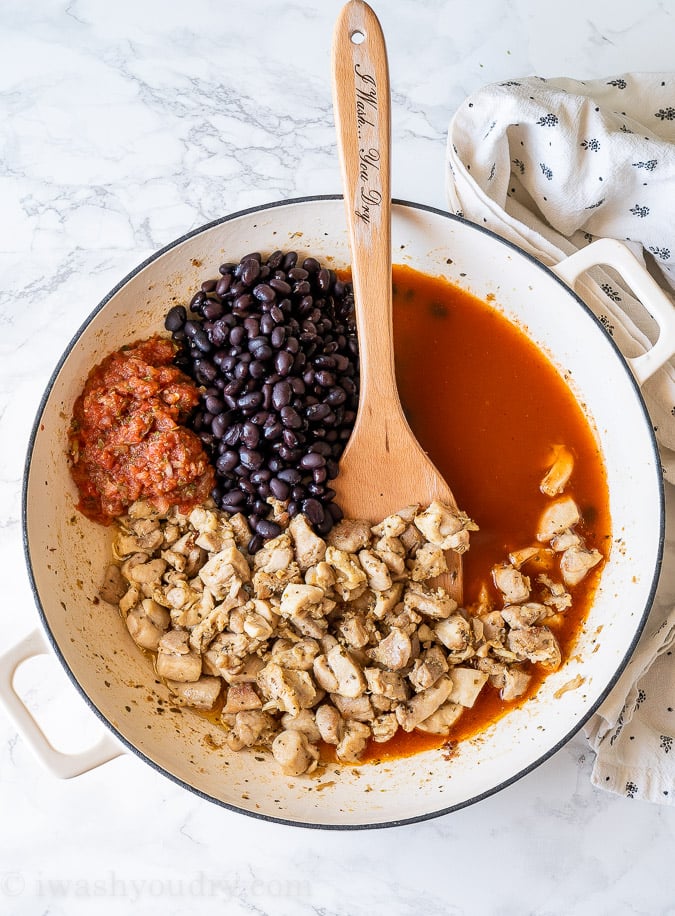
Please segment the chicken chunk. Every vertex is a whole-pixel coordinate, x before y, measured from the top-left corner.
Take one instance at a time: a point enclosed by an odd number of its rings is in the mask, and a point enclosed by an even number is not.
[[[371,735],[371,729],[364,723],[353,720],[344,723],[344,731],[342,737],[337,746],[336,750],[336,754],[339,759],[344,762],[357,762],[360,758],[365,750],[369,739]]]
[[[232,544],[210,558],[199,571],[199,577],[207,588],[218,598],[222,598],[229,589],[231,579],[236,578],[241,583],[250,581],[251,576],[248,564],[243,554]]]
[[[140,605],[130,610],[126,617],[126,625],[131,636],[138,646],[147,650],[156,651],[163,635],[170,625],[170,616],[166,609],[157,604],[153,599],[147,598],[141,601]]]
[[[364,673],[366,678],[369,691],[373,694],[380,695],[392,700],[401,701],[405,701],[408,697],[409,691],[401,674],[395,671],[385,670],[378,668],[373,667],[369,668],[365,668]]]
[[[571,497],[567,496],[554,501],[545,509],[539,520],[536,537],[538,541],[547,542],[567,529],[571,529],[579,522],[581,517],[577,505]]]
[[[423,690],[435,684],[441,676],[447,673],[449,668],[445,655],[439,646],[435,645],[430,648],[414,662],[413,669],[407,677],[417,692]]]
[[[432,734],[445,735],[449,734],[451,728],[461,716],[464,710],[463,706],[453,702],[446,702],[426,719],[421,722],[416,726],[418,730]]]
[[[234,723],[227,736],[227,743],[231,750],[238,751],[246,747],[263,746],[269,746],[278,729],[273,717],[266,712],[259,710],[251,710],[237,713],[234,718]]]
[[[398,730],[399,725],[395,713],[391,712],[386,712],[376,717],[370,724],[373,740],[378,743],[383,743],[392,739]]]
[[[337,688],[334,692],[344,697],[353,698],[359,697],[365,690],[367,685],[363,672],[350,653],[342,646],[336,645],[325,654],[329,666],[337,681]]]
[[[503,608],[501,612],[501,616],[511,628],[516,629],[524,627],[530,627],[551,614],[551,610],[546,605],[535,602],[528,602],[521,605],[508,605]]]
[[[452,702],[468,708],[474,705],[482,689],[488,679],[487,673],[471,668],[457,666],[452,669],[451,675],[453,687],[448,699]]]
[[[415,551],[414,559],[410,568],[410,577],[415,582],[419,582],[439,576],[448,571],[448,568],[444,552],[441,548],[429,543],[425,543]]]
[[[99,590],[99,597],[106,602],[115,605],[122,599],[127,589],[127,584],[119,566],[113,563],[108,566],[105,573],[104,580]]]
[[[303,572],[310,567],[314,566],[323,560],[326,552],[326,542],[313,531],[304,515],[298,514],[290,521],[288,529],[293,539],[295,558],[300,568]]]
[[[366,574],[355,556],[332,546],[328,546],[326,550],[325,561],[333,568],[336,578],[335,588],[344,600],[350,600],[353,593],[359,590],[363,591],[367,584]]]
[[[517,604],[525,601],[529,598],[530,592],[530,579],[519,571],[509,564],[502,564],[493,567],[492,572],[493,581],[504,597],[505,601],[509,604]]]
[[[446,702],[453,688],[451,677],[444,676],[432,686],[416,694],[404,704],[397,707],[396,714],[399,724],[405,731],[410,732],[422,722],[427,719],[441,706]]]
[[[368,695],[364,694],[356,698],[349,698],[336,694],[331,694],[331,700],[345,721],[353,720],[365,722],[371,721],[374,717],[375,713],[370,699]]]
[[[469,532],[478,529],[476,525],[465,513],[442,504],[435,499],[425,511],[417,515],[413,522],[431,544],[444,550],[454,550],[459,553],[465,552],[469,545]]]
[[[256,569],[272,575],[285,570],[290,566],[294,559],[294,554],[290,536],[286,532],[268,541],[254,556],[254,565]]]
[[[442,644],[453,653],[462,653],[471,647],[472,631],[469,622],[459,614],[453,614],[449,618],[440,621],[433,626],[433,631]]]
[[[208,676],[204,675],[194,682],[184,682],[169,680],[167,684],[171,690],[178,704],[204,710],[212,710],[220,695],[223,684],[221,677]]]
[[[281,718],[282,727],[286,730],[294,730],[303,732],[312,744],[317,744],[321,739],[321,734],[316,722],[314,712],[309,709],[304,709],[297,715],[293,715],[289,713],[283,714]]]
[[[367,577],[368,585],[374,592],[384,592],[391,588],[392,582],[390,573],[386,564],[373,551],[364,549],[358,552],[358,556],[361,566]]]
[[[595,549],[589,550],[580,546],[569,546],[562,554],[560,561],[560,568],[564,583],[569,587],[577,585],[588,573],[594,567],[603,559],[602,554]]]
[[[252,683],[244,682],[230,685],[227,691],[226,701],[222,711],[227,714],[244,711],[261,709],[263,704]]]
[[[320,734],[321,740],[332,745],[337,745],[341,740],[344,728],[344,724],[341,715],[333,705],[328,703],[324,703],[317,707],[315,714],[315,722]]]
[[[541,492],[548,496],[553,497],[563,492],[572,474],[574,467],[574,458],[570,450],[563,445],[556,445],[554,448],[553,463],[547,472],[540,485]]]
[[[302,709],[309,708],[315,704],[319,697],[311,675],[305,671],[290,669],[284,669],[274,662],[269,662],[258,674],[257,682],[266,700],[270,706],[275,706],[283,712],[287,712],[298,715]]]
[[[322,616],[322,604],[324,597],[323,590],[315,586],[291,583],[285,586],[281,596],[280,613],[286,617],[293,617],[300,614],[318,617]]]
[[[410,660],[412,652],[412,644],[409,636],[402,630],[396,627],[392,627],[388,635],[373,649],[367,651],[368,656],[377,663],[390,670],[397,671],[406,667]]]
[[[198,680],[202,672],[202,659],[200,655],[190,649],[188,641],[189,635],[187,631],[171,630],[162,636],[159,642],[156,663],[157,674],[169,680],[184,682],[193,682]]]
[[[526,660],[539,663],[548,668],[557,669],[561,663],[561,651],[555,636],[548,627],[526,627],[509,631],[507,639],[508,648],[521,660]]]
[[[272,649],[272,657],[281,667],[308,671],[312,670],[315,658],[320,652],[319,642],[312,638],[303,638],[295,642],[283,639],[277,640]]]
[[[335,525],[327,536],[327,544],[342,551],[349,553],[355,553],[369,546],[370,542],[370,525],[366,520],[343,519]]]
[[[442,588],[432,589],[419,582],[410,582],[404,593],[404,606],[406,610],[410,610],[436,620],[448,618],[457,608],[457,602],[453,599]]]

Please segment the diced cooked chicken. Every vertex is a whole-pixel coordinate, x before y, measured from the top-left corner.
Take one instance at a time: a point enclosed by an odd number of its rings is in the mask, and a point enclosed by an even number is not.
[[[569,529],[564,531],[560,534],[553,537],[550,542],[550,545],[553,550],[557,552],[562,552],[571,547],[575,547],[582,546],[583,543],[581,537],[575,532]]]
[[[494,610],[481,615],[479,618],[473,618],[472,625],[479,621],[482,627],[482,638],[489,641],[503,641],[505,634],[505,618],[502,611]]]
[[[110,564],[107,568],[105,573],[104,580],[99,590],[99,597],[104,601],[114,605],[118,604],[125,594],[127,590],[127,584],[118,565],[114,564]]]
[[[286,776],[300,776],[304,773],[310,773],[315,770],[319,759],[319,750],[309,740],[304,732],[292,730],[280,732],[272,743],[272,754]]]
[[[476,525],[465,513],[442,504],[435,499],[425,511],[416,516],[414,522],[417,527],[431,544],[446,550],[454,550],[459,553],[465,552],[469,545],[469,532],[478,529]]]
[[[377,594],[375,603],[372,610],[373,616],[378,619],[381,619],[399,603],[403,592],[404,584],[401,582],[394,582],[390,588]]]
[[[315,713],[309,709],[303,709],[298,715],[294,715],[287,713],[283,714],[281,718],[282,727],[286,730],[294,730],[303,732],[312,744],[317,744],[321,739],[321,734],[315,719]]]
[[[559,613],[571,606],[572,602],[571,596],[566,590],[562,583],[556,583],[544,574],[538,576],[537,581],[546,589],[546,593],[543,598],[543,603],[553,608]]]
[[[355,553],[364,548],[368,547],[370,543],[370,525],[366,520],[342,519],[331,530],[326,539],[328,545],[348,553]]]
[[[519,697],[527,690],[531,680],[531,675],[520,668],[515,666],[509,666],[505,668],[503,683],[501,686],[500,695],[503,700],[510,701]]]
[[[376,592],[383,592],[391,588],[392,582],[390,573],[386,564],[372,551],[364,549],[358,552],[358,557],[362,568],[366,575],[369,588]]]
[[[339,685],[338,681],[329,664],[325,654],[321,654],[314,659],[313,666],[314,677],[321,688],[330,693],[336,693]]]
[[[430,717],[448,699],[453,687],[451,677],[444,676],[432,686],[416,694],[404,704],[397,707],[396,714],[399,724],[405,731],[410,732],[422,722]]]
[[[277,537],[268,541],[253,557],[255,569],[272,575],[285,570],[290,566],[294,559],[293,547],[289,534],[284,532]]]
[[[358,590],[363,591],[367,585],[367,579],[366,574],[360,565],[356,556],[329,545],[326,550],[325,561],[333,568],[336,578],[335,588],[344,600],[349,600],[354,592]]]
[[[308,568],[305,572],[305,584],[321,588],[325,592],[329,591],[335,583],[335,573],[332,567],[323,560],[315,565]]]
[[[536,537],[539,541],[547,542],[564,531],[573,528],[580,520],[580,515],[577,505],[571,497],[567,496],[556,500],[546,507],[539,520]]]
[[[245,550],[252,536],[252,533],[246,517],[241,513],[237,513],[229,517],[229,525],[232,530],[233,536],[237,547],[241,550]]]
[[[550,608],[543,604],[535,602],[528,602],[521,605],[508,605],[502,609],[501,615],[506,622],[511,628],[518,629],[524,627],[530,627],[551,614]]]
[[[432,734],[449,735],[451,728],[461,716],[464,710],[462,705],[449,701],[444,704],[427,718],[416,726],[418,730]]]
[[[311,675],[305,671],[290,669],[284,669],[274,662],[270,662],[258,673],[257,682],[266,700],[270,707],[275,706],[282,711],[297,715],[302,709],[309,708],[315,704],[319,697]]]
[[[453,653],[461,653],[471,648],[472,631],[469,622],[459,614],[453,614],[449,618],[440,621],[433,626],[433,631],[442,644]]]
[[[517,549],[509,553],[508,558],[511,565],[518,569],[530,561],[537,561],[541,564],[550,562],[551,553],[548,549],[541,546],[532,545],[523,548]]]
[[[393,738],[397,731],[399,726],[395,713],[391,712],[386,712],[376,717],[370,724],[373,740],[378,743],[384,743]]]
[[[178,704],[204,710],[212,710],[220,695],[223,684],[222,678],[203,675],[195,682],[184,682],[169,680],[167,684],[174,695]]]
[[[189,635],[188,631],[170,630],[161,637],[158,646],[158,652],[156,662],[157,674],[169,680],[184,682],[193,682],[198,680],[202,672],[202,659],[199,654],[191,650],[188,641]]]
[[[136,607],[131,609],[126,617],[126,625],[132,638],[141,648],[152,651],[157,651],[161,638],[170,625],[170,616],[166,609],[157,604],[153,599],[146,598]]]
[[[570,478],[574,468],[574,458],[570,450],[563,445],[555,445],[554,450],[553,463],[547,472],[540,485],[541,492],[548,496],[553,497],[562,493]]]
[[[594,567],[603,559],[601,553],[595,549],[590,550],[579,546],[571,546],[564,551],[560,559],[560,568],[564,583],[569,587],[577,585],[588,573]]]
[[[354,720],[365,722],[371,721],[374,717],[375,713],[370,699],[368,695],[364,694],[356,698],[349,698],[336,694],[331,694],[331,700],[342,716],[345,721]]]
[[[293,539],[295,557],[301,570],[304,571],[322,561],[326,552],[326,542],[315,533],[303,515],[298,514],[290,521],[288,529]]]
[[[337,746],[336,750],[336,754],[339,759],[344,762],[357,762],[360,758],[365,750],[371,734],[371,729],[364,723],[352,720],[344,723],[344,729],[342,737]]]
[[[377,663],[393,671],[397,671],[406,667],[410,660],[412,652],[412,645],[409,636],[402,630],[396,627],[392,627],[388,635],[373,649],[367,651],[368,656]]]
[[[373,546],[373,551],[384,563],[387,567],[392,577],[403,577],[405,573],[406,548],[398,537],[381,536]]]
[[[272,648],[272,659],[284,668],[308,671],[312,670],[315,658],[320,652],[320,645],[314,638],[302,638],[295,642],[285,639],[277,640]]]
[[[415,662],[412,670],[408,676],[409,681],[417,691],[424,690],[437,682],[440,677],[448,672],[449,668],[445,655],[439,646],[435,645],[422,654]]]
[[[452,670],[451,674],[453,687],[448,699],[452,702],[468,708],[473,706],[488,678],[487,673],[476,669],[456,666]]]
[[[324,599],[323,590],[315,586],[291,583],[285,586],[281,596],[280,613],[285,617],[293,617],[301,614],[316,617],[322,616],[322,603]]]
[[[269,746],[278,729],[275,721],[271,715],[261,710],[251,710],[237,713],[234,718],[234,723],[226,739],[228,745],[233,751],[238,751],[246,747],[263,746]]]
[[[448,618],[457,608],[457,602],[448,595],[443,588],[432,589],[419,582],[410,582],[405,590],[403,602],[405,609],[417,612],[422,615],[436,620]]]
[[[232,544],[226,547],[219,553],[213,555],[202,567],[199,571],[199,577],[207,588],[218,598],[222,598],[230,588],[230,580],[235,577],[241,583],[250,581],[250,571],[245,556]]]
[[[402,675],[397,672],[373,667],[365,668],[364,672],[367,682],[368,688],[372,694],[381,695],[391,700],[404,701],[408,698],[409,693]]]
[[[226,702],[223,708],[223,713],[227,714],[231,713],[235,714],[242,711],[261,709],[263,704],[257,692],[252,683],[247,682],[230,685],[227,690]]]
[[[326,653],[327,662],[337,681],[338,685],[334,692],[344,697],[353,698],[360,697],[366,688],[366,682],[363,672],[350,653],[342,646],[336,645]]]
[[[412,506],[405,510],[388,516],[379,523],[371,528],[372,533],[379,537],[397,537],[401,535],[418,510],[419,506]],[[407,519],[402,516],[410,516]]]
[[[429,543],[425,543],[417,549],[410,570],[410,577],[415,582],[420,582],[430,578],[434,578],[448,571],[445,555],[442,549]]]
[[[337,709],[332,705],[327,702],[318,706],[315,713],[315,722],[320,734],[321,740],[332,745],[336,745],[340,742],[343,732],[344,724],[341,716]]]
[[[558,668],[561,663],[561,652],[557,640],[549,628],[543,627],[526,627],[510,631],[507,640],[508,648],[521,660],[526,660],[539,663],[549,668]]]
[[[493,567],[492,572],[493,581],[504,597],[507,604],[516,604],[528,600],[530,593],[530,580],[519,571],[509,564],[501,564]]]
[[[130,570],[129,577],[130,581],[139,585],[149,585],[159,581],[166,568],[166,562],[160,558],[155,558],[146,562],[135,564]]]
[[[339,630],[347,645],[352,648],[361,649],[369,644],[371,636],[371,630],[366,623],[366,619],[363,615],[351,614],[347,614],[342,620],[339,625]]]

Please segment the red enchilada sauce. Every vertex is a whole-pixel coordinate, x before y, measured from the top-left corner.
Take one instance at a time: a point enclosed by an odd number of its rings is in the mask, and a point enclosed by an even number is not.
[[[198,436],[182,425],[199,400],[199,391],[190,378],[172,364],[177,347],[172,341],[157,336],[125,347],[110,355],[90,372],[81,395],[75,402],[70,432],[71,473],[79,492],[78,509],[91,520],[104,524],[123,514],[136,499],[148,499],[161,510],[175,504],[184,512],[207,499],[214,484],[214,473]]]
[[[430,277],[402,266],[394,266],[394,324],[397,377],[404,409],[416,436],[449,483],[459,505],[481,528],[472,534],[470,550],[463,557],[465,606],[477,603],[481,587],[486,587],[496,609],[504,604],[489,575],[493,565],[505,562],[510,551],[534,544],[539,517],[550,500],[538,488],[552,462],[552,446],[563,443],[574,455],[574,471],[565,491],[573,496],[582,513],[582,522],[577,528],[588,546],[608,556],[611,532],[607,483],[598,444],[573,393],[546,357],[522,332],[488,304],[441,279]],[[497,690],[486,685],[472,709],[466,709],[448,737],[399,731],[385,746],[372,743],[363,761],[404,756],[474,735],[535,693],[546,672],[531,665],[532,680],[525,695],[509,703],[502,701]],[[565,661],[587,613],[600,573],[596,567],[577,586],[569,588],[573,605],[565,612],[563,625],[554,629]],[[527,563],[522,569],[534,582],[539,569]]]

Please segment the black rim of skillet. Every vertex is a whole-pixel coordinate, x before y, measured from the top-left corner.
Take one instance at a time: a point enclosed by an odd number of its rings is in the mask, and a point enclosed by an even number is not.
[[[564,737],[532,763],[490,789],[462,802],[430,812],[406,818],[377,823],[341,824],[326,824],[292,819],[265,814],[222,801],[194,787],[148,757],[122,734],[99,709],[80,684],[63,655],[52,631],[43,608],[33,571],[27,532],[27,512],[28,482],[33,452],[43,413],[55,382],[65,361],[92,320],[119,290],[148,265],[187,240],[217,226],[241,217],[278,208],[302,204],[341,200],[341,194],[331,194],[288,199],[240,210],[194,229],[155,252],[124,277],[103,299],[83,322],[60,357],[42,396],[30,436],[24,470],[22,492],[22,539],[31,587],[41,622],[55,653],[69,677],[89,707],[122,744],[158,772],[203,799],[240,814],[244,814],[265,821],[296,827],[332,830],[362,830],[401,826],[426,821],[464,808],[490,797],[524,777],[549,759],[577,734],[610,693],[626,666],[640,638],[653,603],[662,564],[665,532],[665,498],[659,453],[651,422],[640,389],[619,348],[609,335],[603,335],[603,339],[614,351],[628,376],[643,413],[658,476],[659,510],[659,544],[648,599],[633,638],[615,672],[599,698]],[[487,228],[438,208],[409,201],[394,199],[392,204],[434,214],[465,225],[490,237],[524,258],[559,284],[574,298],[579,307],[598,323],[590,308],[554,273],[531,255]]]

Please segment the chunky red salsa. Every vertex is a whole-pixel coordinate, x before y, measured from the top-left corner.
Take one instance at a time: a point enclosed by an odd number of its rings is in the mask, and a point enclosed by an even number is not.
[[[124,347],[108,356],[90,372],[82,392],[75,403],[70,430],[71,473],[80,494],[78,509],[90,519],[104,524],[121,515],[137,499],[149,500],[161,510],[175,504],[184,512],[205,501],[214,485],[214,471],[197,435],[182,425],[199,401],[199,391],[190,378],[172,364],[177,347],[171,340],[156,336]]]

